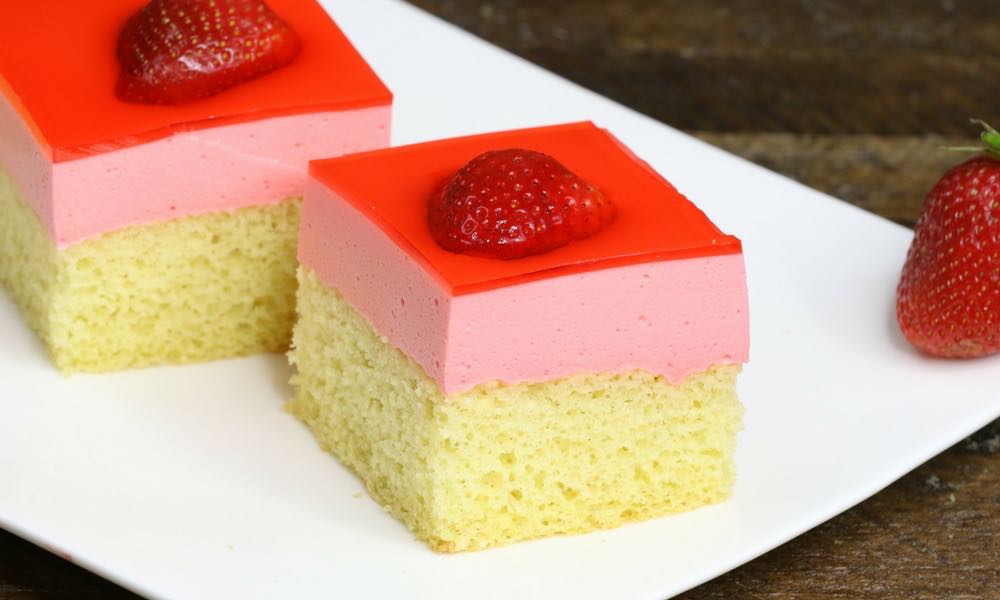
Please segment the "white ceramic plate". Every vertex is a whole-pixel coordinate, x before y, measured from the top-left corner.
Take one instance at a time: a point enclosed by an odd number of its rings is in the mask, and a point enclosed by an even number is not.
[[[590,535],[546,539],[483,552],[450,556],[429,552],[363,493],[360,483],[317,447],[306,429],[281,410],[289,371],[280,357],[260,357],[192,366],[63,379],[53,371],[9,300],[0,293],[0,525],[144,595],[167,598],[490,598],[659,599],[678,593],[755,557],[857,503],[1000,414],[1000,358],[966,362],[933,361],[914,354],[896,330],[892,309],[895,283],[911,234],[905,229],[712,148],[521,61],[404,4],[385,0],[328,1],[327,7],[396,94],[394,143],[589,118],[610,129],[696,201],[723,229],[744,239],[751,297],[752,359],[738,385],[748,410],[737,456],[739,478],[733,499],[721,505]]]

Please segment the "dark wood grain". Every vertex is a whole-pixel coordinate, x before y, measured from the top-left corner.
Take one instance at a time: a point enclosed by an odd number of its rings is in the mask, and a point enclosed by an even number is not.
[[[741,132],[844,133],[899,135],[934,133],[966,135],[969,116],[998,120],[1000,104],[996,102],[1000,73],[997,3],[993,0],[865,0],[741,0],[702,2],[683,0],[495,0],[491,2],[465,2],[453,0],[412,0],[412,2],[528,59],[676,127],[692,131]]]
[[[0,529],[0,600],[34,600],[38,599],[53,600],[137,600],[139,597],[83,569],[60,557],[45,551]]]
[[[971,140],[970,115],[1000,121],[1000,7],[995,0],[948,0],[932,1],[742,0],[707,2],[684,0],[497,0],[489,2],[410,0],[417,5],[553,71],[714,144],[885,217],[910,226],[915,222],[925,193],[943,170],[960,159],[940,147]],[[1000,599],[1000,420],[923,465],[871,499],[756,560],[682,596],[686,600],[734,598],[889,598]],[[127,599],[134,595],[0,530],[0,600],[43,600],[78,598]]]

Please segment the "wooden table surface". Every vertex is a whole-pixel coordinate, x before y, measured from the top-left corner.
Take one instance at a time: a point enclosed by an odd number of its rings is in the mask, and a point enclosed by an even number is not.
[[[410,0],[417,5],[553,71],[678,128],[887,218],[913,226],[926,192],[943,170],[962,159],[941,146],[972,141],[975,130],[967,121],[972,115],[1000,124],[1000,4],[995,0],[745,0],[696,2],[681,0]],[[926,463],[867,501],[747,565],[682,595],[685,600],[716,598],[905,598],[1000,599],[1000,420]],[[0,530],[0,599],[135,598],[129,593]]]

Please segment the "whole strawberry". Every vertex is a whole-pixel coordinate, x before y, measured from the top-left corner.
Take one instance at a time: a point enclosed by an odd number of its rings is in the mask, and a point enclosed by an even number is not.
[[[616,207],[602,192],[567,169],[555,159],[543,153],[522,149],[507,149],[486,152],[474,158],[449,179],[429,200],[428,221],[431,234],[438,244],[449,251],[491,258],[513,259],[542,253],[594,234],[615,219]]]
[[[131,102],[159,104],[176,104],[204,98],[288,64],[300,50],[300,38],[261,0],[153,0],[126,22],[119,37],[117,56],[122,69],[115,89],[119,99]]]
[[[984,154],[958,165],[945,174],[929,193],[916,226],[914,239],[908,253],[897,292],[897,318],[902,331],[911,343],[928,354],[946,357],[975,357],[1000,352],[1000,133],[983,123],[986,130],[981,136],[987,147]]]

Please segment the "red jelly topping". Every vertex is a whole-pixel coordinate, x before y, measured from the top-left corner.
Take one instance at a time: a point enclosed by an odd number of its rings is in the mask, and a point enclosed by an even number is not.
[[[669,259],[719,255],[742,252],[739,239],[722,233],[699,209],[609,133],[588,122],[451,139],[311,162],[311,175],[371,219],[406,252],[438,278],[454,295],[503,287],[513,283],[615,266]],[[559,158],[559,163],[603,192],[618,208],[615,220],[597,234],[544,253],[513,260],[498,260],[454,253],[442,248],[434,239],[427,224],[427,199],[451,176],[475,156],[495,148],[525,148]]]
[[[301,37],[302,50],[290,65],[209,98],[179,105],[153,106],[124,102],[114,95],[120,68],[115,54],[119,35],[129,18],[147,4],[147,0],[23,0],[5,2],[0,23],[0,91],[18,109],[54,161],[64,161],[154,140],[177,132],[282,115],[383,105],[390,103],[392,95],[315,0],[268,0],[268,6]]]

